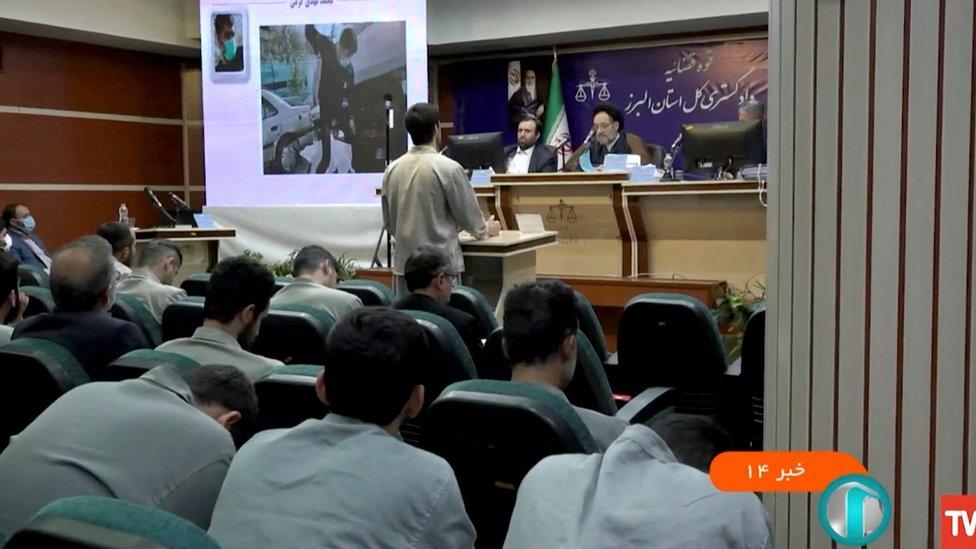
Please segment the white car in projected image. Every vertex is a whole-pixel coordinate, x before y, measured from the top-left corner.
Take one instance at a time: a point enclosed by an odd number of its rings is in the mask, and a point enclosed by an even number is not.
[[[262,89],[262,134],[264,173],[268,174],[279,173],[308,173],[310,165],[306,159],[301,156],[300,152],[313,141],[315,135],[313,113],[309,106],[305,105],[292,106],[272,91]]]

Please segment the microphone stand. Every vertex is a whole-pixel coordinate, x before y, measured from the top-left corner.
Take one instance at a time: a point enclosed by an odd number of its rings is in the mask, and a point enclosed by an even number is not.
[[[387,93],[384,97],[386,118],[385,125],[385,167],[389,167],[391,162],[390,143],[391,130],[393,125],[393,116],[392,95]],[[382,244],[384,235],[386,236],[387,268],[392,268],[392,238],[384,226],[381,230],[375,249],[371,266],[378,267],[382,267],[382,262],[379,256],[379,251]]]

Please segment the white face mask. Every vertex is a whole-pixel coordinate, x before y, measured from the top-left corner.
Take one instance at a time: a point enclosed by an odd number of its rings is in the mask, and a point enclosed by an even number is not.
[[[4,236],[3,245],[3,249],[7,250],[11,249],[12,245],[12,237],[8,234]]]

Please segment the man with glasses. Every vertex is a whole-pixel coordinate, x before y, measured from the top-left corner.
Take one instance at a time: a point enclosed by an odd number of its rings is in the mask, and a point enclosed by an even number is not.
[[[592,139],[576,150],[566,165],[569,171],[578,169],[580,157],[588,151],[591,164],[596,167],[602,167],[607,154],[632,154],[640,156],[642,165],[650,163],[650,154],[642,139],[637,135],[624,132],[624,117],[620,110],[607,102],[596,106],[593,111]]]
[[[459,282],[460,275],[453,267],[450,257],[444,252],[430,246],[422,246],[409,256],[404,266],[404,277],[410,294],[400,299],[394,306],[395,309],[424,311],[441,317],[447,320],[455,327],[470,353],[476,365],[480,365],[483,352],[483,346],[478,336],[480,329],[478,321],[472,315],[448,305],[453,289]]]
[[[88,236],[69,243],[56,252],[52,260],[50,284],[56,308],[54,313],[31,317],[20,322],[14,332],[12,338],[40,338],[59,344],[73,355],[92,378],[98,378],[104,367],[117,358],[133,350],[150,347],[140,329],[133,323],[113,318],[107,313],[114,302],[117,278],[113,263],[112,248],[102,237]]]

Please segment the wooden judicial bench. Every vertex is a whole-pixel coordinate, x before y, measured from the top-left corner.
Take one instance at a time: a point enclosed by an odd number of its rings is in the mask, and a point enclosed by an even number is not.
[[[588,297],[599,315],[611,349],[615,349],[618,318],[625,303],[638,294],[652,292],[679,293],[694,296],[713,308],[728,286],[745,290],[753,281],[764,283],[766,223],[760,183],[752,181],[698,181],[630,183],[628,172],[501,174],[492,176],[491,185],[474,187],[483,211],[500,219],[504,230],[518,230],[516,214],[540,214],[548,231],[558,231],[558,245],[536,251],[537,278],[561,279]],[[387,270],[360,270],[358,277],[375,279],[392,285],[392,276]]]

